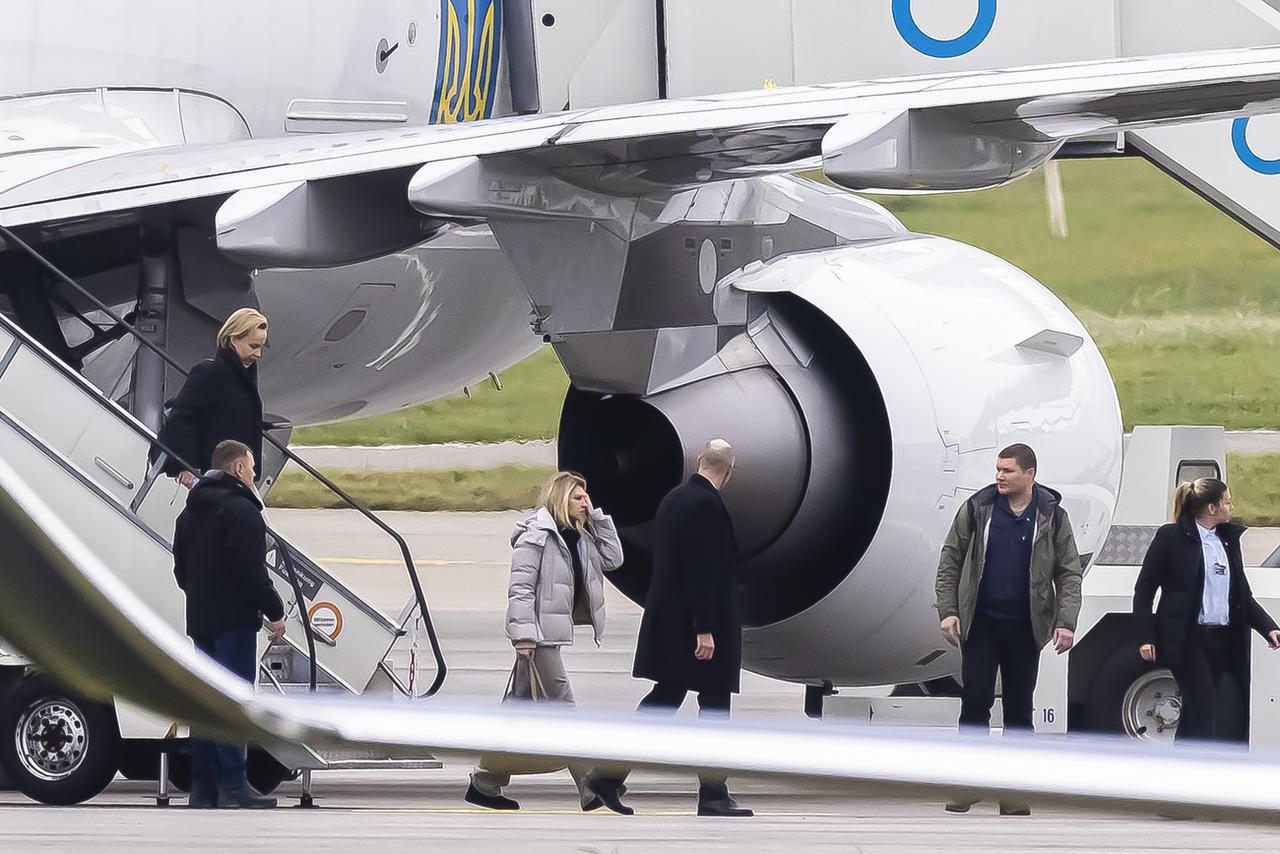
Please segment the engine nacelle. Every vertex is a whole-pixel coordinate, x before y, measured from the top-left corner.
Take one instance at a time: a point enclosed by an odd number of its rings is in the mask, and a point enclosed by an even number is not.
[[[857,685],[924,681],[957,672],[960,659],[938,633],[933,583],[940,546],[961,502],[993,479],[996,450],[1012,442],[1027,442],[1039,453],[1039,481],[1062,491],[1082,555],[1094,553],[1106,535],[1119,487],[1122,425],[1114,387],[1105,363],[1083,326],[1055,296],[1024,272],[978,249],[939,237],[909,236],[787,256],[731,275],[728,285],[765,306],[735,346],[720,353],[724,371],[644,397],[570,391],[560,428],[561,465],[584,472],[598,502],[616,515],[627,551],[626,565],[615,580],[630,597],[642,602],[651,569],[652,519],[662,496],[691,472],[697,452],[708,439],[720,435],[735,443],[740,463],[723,495],[738,529],[746,666],[755,672],[789,681]]]

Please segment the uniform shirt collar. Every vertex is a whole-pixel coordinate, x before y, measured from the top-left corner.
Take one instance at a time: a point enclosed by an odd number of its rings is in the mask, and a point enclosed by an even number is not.
[[[1020,514],[1015,514],[1006,495],[997,495],[996,504],[996,508],[1006,513],[1014,519],[1024,519],[1029,517],[1034,511],[1034,507],[1035,503],[1034,498]]]

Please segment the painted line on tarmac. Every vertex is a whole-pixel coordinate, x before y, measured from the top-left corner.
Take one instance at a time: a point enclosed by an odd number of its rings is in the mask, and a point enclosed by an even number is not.
[[[328,808],[332,811],[385,813],[438,814],[510,816],[515,817],[526,815],[575,816],[597,819],[606,818],[625,818],[606,811],[600,810],[585,813],[577,809],[545,809],[495,810],[452,807],[414,807],[340,806]],[[756,810],[756,817],[782,818],[841,817],[839,813],[794,812],[763,812]],[[637,813],[635,817],[698,817],[694,810],[646,810],[642,813]]]
[[[404,560],[349,557],[319,557],[313,559],[322,564],[331,563],[336,564],[366,566],[404,566]],[[414,565],[427,567],[438,566],[467,566],[506,567],[510,565],[508,561],[443,560],[437,559],[414,559]]]

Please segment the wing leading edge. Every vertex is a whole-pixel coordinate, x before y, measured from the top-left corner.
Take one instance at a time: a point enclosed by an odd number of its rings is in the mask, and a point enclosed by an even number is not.
[[[670,191],[712,180],[822,164],[832,179],[854,189],[934,191],[986,187],[1020,176],[1051,156],[1062,142],[1076,136],[1232,115],[1273,112],[1280,103],[1280,46],[768,90],[545,115],[517,117],[459,126],[433,126],[392,133],[352,133],[145,150],[104,157],[29,178],[0,192],[0,224],[15,226],[75,219],[276,185],[403,170],[465,157],[512,161],[606,195],[631,196]]]

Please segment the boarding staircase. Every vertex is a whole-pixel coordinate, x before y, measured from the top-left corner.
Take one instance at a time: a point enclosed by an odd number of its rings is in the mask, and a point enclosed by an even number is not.
[[[168,458],[178,458],[148,428],[7,317],[0,315],[0,457],[37,490],[62,521],[142,600],[181,632],[184,620],[184,598],[173,577],[172,537],[188,490],[160,472]],[[414,592],[395,617],[383,613],[269,526],[268,568],[286,607],[287,629],[283,643],[263,651],[260,690],[336,691],[358,696],[372,691],[424,698],[439,691],[447,671],[413,559],[405,539],[266,432],[263,437],[286,457],[322,483],[397,543]],[[392,646],[409,631],[426,637],[435,662],[435,678],[426,691],[416,695],[387,663]],[[171,357],[6,229],[0,228],[5,241],[25,249],[65,286],[73,289],[181,374],[187,373]],[[393,758],[311,754],[310,768],[359,767]],[[0,644],[1,664],[12,664],[16,653]],[[155,464],[147,461],[154,446],[163,452]],[[288,767],[298,768],[297,751]]]

